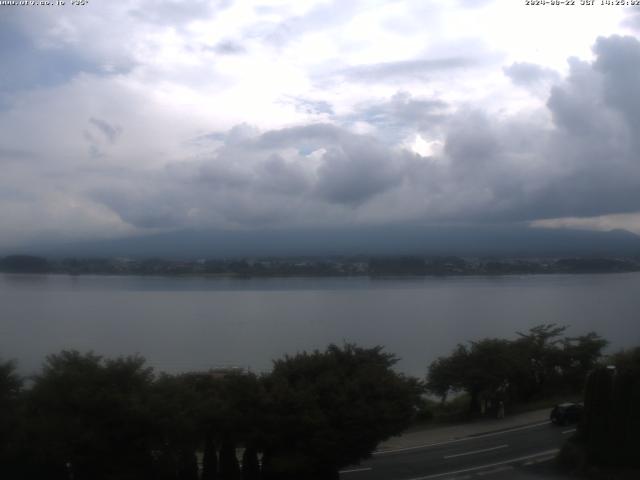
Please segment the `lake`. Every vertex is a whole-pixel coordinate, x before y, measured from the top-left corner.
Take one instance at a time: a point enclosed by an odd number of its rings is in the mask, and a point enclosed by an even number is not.
[[[429,361],[448,352],[458,343],[490,336],[511,337],[540,323],[570,324],[569,335],[579,335],[594,330],[612,342],[609,350],[640,345],[640,272],[628,274],[418,278],[275,278],[237,279],[229,278],[35,275],[0,275],[0,357],[18,359],[21,373],[35,372],[47,354],[70,348],[112,356],[140,353],[157,369],[172,372],[230,366],[248,367],[257,372],[268,370],[273,359],[288,353],[324,347],[330,343],[355,342],[363,346],[383,345],[401,358],[396,369],[417,376],[424,376]]]

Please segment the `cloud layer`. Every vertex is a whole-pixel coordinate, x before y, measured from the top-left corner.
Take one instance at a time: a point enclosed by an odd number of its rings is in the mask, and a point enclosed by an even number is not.
[[[444,27],[495,14],[496,2],[461,2],[456,6],[407,2],[354,2],[342,10],[337,2],[267,2],[249,7],[243,2],[162,2],[125,2],[95,7],[28,12],[15,8],[0,18],[0,55],[7,68],[0,76],[0,221],[3,226],[2,248],[45,237],[55,239],[100,238],[185,228],[239,229],[397,224],[470,224],[534,222],[538,225],[604,228],[613,225],[637,229],[640,206],[640,43],[634,35],[636,10],[610,20],[620,34],[594,29],[581,35],[592,35],[590,56],[579,58],[566,54],[567,63],[560,67],[549,52],[549,63],[527,54],[526,43],[513,50],[499,50],[499,32],[472,31],[466,38]],[[414,25],[415,16],[428,10],[429,32]]]

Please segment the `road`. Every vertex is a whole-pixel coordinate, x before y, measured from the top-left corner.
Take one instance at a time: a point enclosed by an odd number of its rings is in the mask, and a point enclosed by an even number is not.
[[[340,479],[345,480],[436,480],[481,478],[485,479],[520,478],[531,478],[532,466],[547,462],[554,457],[561,445],[575,429],[571,427],[558,427],[547,422],[541,423],[439,443],[411,447],[374,453],[373,457],[359,465],[348,468],[340,472]]]

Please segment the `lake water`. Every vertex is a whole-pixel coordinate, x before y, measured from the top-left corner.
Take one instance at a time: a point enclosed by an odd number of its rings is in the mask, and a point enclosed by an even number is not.
[[[447,353],[459,342],[491,336],[508,337],[541,323],[570,324],[569,334],[578,335],[594,330],[610,340],[612,349],[640,345],[640,273],[596,275],[550,275],[400,279],[343,278],[233,279],[112,276],[0,275],[0,357],[18,359],[21,373],[36,371],[46,355],[67,347],[112,356],[139,352],[157,369],[173,372],[231,365],[249,367],[254,371],[269,370],[272,359],[301,350],[321,349],[330,343],[355,342],[364,346],[383,345],[401,358],[396,368],[406,373],[423,377],[430,360]]]

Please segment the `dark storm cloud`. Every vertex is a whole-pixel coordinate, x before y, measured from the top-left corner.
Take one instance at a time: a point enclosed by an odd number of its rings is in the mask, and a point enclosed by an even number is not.
[[[592,216],[637,211],[640,204],[640,144],[638,140],[640,113],[640,103],[632,85],[638,85],[640,65],[640,43],[636,38],[614,36],[598,39],[594,48],[597,60],[592,64],[572,59],[570,63],[570,74],[564,82],[553,87],[547,105],[553,117],[555,128],[547,132],[541,128],[528,130],[540,140],[535,160],[542,168],[534,172],[535,178],[529,177],[529,184],[520,181],[527,195],[512,202],[511,215],[526,219],[569,216]]]
[[[281,156],[277,154],[273,154],[264,161],[258,164],[255,170],[255,172],[266,191],[291,195],[302,194],[309,189],[309,184],[302,168],[298,165],[289,163]]]
[[[280,224],[320,221],[333,210],[357,208],[373,198],[397,186],[404,178],[404,155],[388,148],[370,136],[356,135],[340,127],[327,123],[269,131],[259,135],[248,125],[237,126],[225,135],[225,143],[209,157],[173,164],[152,178],[132,173],[125,184],[109,190],[101,189],[92,192],[92,199],[113,211],[124,221],[138,228],[168,229],[190,224],[209,225],[218,222],[231,225]]]
[[[453,121],[447,137],[445,151],[452,160],[454,167],[458,168],[462,165],[463,173],[471,173],[480,168],[486,167],[486,163],[495,162],[502,151],[498,135],[488,117],[480,111],[473,111],[468,113],[458,114]]]
[[[21,176],[32,154],[7,142],[0,151],[0,161],[5,166],[0,185],[6,192],[9,185],[26,184],[24,199],[54,182],[74,193],[73,202],[87,199],[117,219],[140,230],[161,230],[203,226],[242,227],[352,224],[356,222],[523,222],[546,218],[592,216],[635,211],[640,203],[640,96],[636,95],[640,79],[640,42],[632,37],[599,38],[594,47],[595,62],[570,59],[568,76],[562,79],[536,65],[514,64],[504,70],[517,84],[548,84],[548,102],[537,111],[523,111],[517,114],[493,113],[479,106],[456,107],[436,97],[422,97],[403,91],[381,101],[357,105],[351,115],[337,116],[329,103],[301,97],[285,97],[305,112],[331,121],[263,131],[244,123],[224,132],[212,131],[191,140],[184,158],[172,158],[170,165],[133,160],[128,165],[120,159],[119,172],[78,170],[78,164],[104,165],[109,162],[85,162],[85,154],[78,160],[57,158],[55,182],[40,170]],[[123,131],[132,129],[126,115],[112,116],[110,109],[97,109],[81,116],[79,131],[85,130],[92,156],[106,156]],[[392,79],[424,72],[465,68],[463,60],[440,64],[408,62],[371,66],[363,79],[378,69],[382,78]],[[419,132],[427,140],[441,140],[445,147],[427,156],[419,156],[397,145]],[[376,127],[375,134],[356,134],[348,127],[362,121]]]
[[[473,59],[465,57],[444,57],[446,58],[424,59],[412,60],[362,65],[352,67],[345,69],[338,73],[348,79],[355,81],[369,83],[377,83],[402,79],[410,79],[423,80],[428,79],[439,73],[470,67],[477,63]]]
[[[545,68],[535,64],[524,62],[515,62],[510,66],[503,69],[504,73],[512,80],[514,84],[524,86],[533,86],[548,82],[555,82],[560,80],[560,75],[555,71],[551,69]]]
[[[572,58],[570,62],[570,75],[565,84],[553,87],[547,104],[557,127],[575,136],[581,135],[585,137],[598,134],[608,127],[596,113],[602,100],[602,78],[595,74],[590,64]]]
[[[316,191],[320,197],[332,203],[348,205],[358,205],[400,183],[403,177],[403,172],[399,165],[395,163],[396,158],[386,149],[371,138],[363,137],[348,137],[339,147],[329,148],[322,158],[322,164],[318,170],[318,179]]]
[[[449,112],[450,106],[436,98],[416,98],[401,92],[388,100],[362,108],[362,117],[383,130],[407,125],[417,131],[435,124],[444,135],[444,150],[424,158],[384,141],[384,136],[355,134],[339,124],[320,123],[260,132],[245,123],[214,137],[223,143],[206,157],[175,164],[151,180],[141,177],[142,190],[134,180],[124,191],[94,197],[132,225],[142,228],[171,228],[188,225],[294,225],[306,222],[333,224],[361,217],[387,222],[401,218],[421,222],[524,222],[547,218],[591,216],[637,211],[640,200],[640,105],[634,92],[640,70],[640,42],[632,37],[599,38],[594,48],[596,59],[593,63],[570,59],[568,76],[552,86],[545,111],[499,116],[478,108],[468,107]]]
[[[640,84],[640,43],[636,38],[628,37],[613,36],[608,38],[599,38],[594,49],[597,59],[594,65],[594,69],[603,75],[603,81],[604,97],[608,104],[625,116],[627,125],[631,128],[636,137],[640,132],[640,96],[637,89]]]
[[[189,197],[163,185],[159,183],[150,183],[147,179],[140,177],[135,179],[135,183],[128,183],[112,185],[109,189],[97,188],[90,192],[91,199],[107,207],[117,214],[125,223],[144,229],[164,229],[179,228],[187,224]]]
[[[267,132],[257,137],[248,137],[219,151],[215,166],[205,166],[203,171],[219,179],[230,167],[235,158],[236,166],[234,180],[237,185],[241,178],[251,183],[251,188],[258,190],[304,192],[332,203],[357,204],[397,183],[403,174],[394,163],[394,155],[390,150],[370,136],[356,135],[332,124],[318,124],[287,128]],[[309,162],[305,156],[319,150],[319,164],[312,184],[305,175],[304,162]],[[253,154],[259,160],[251,172],[244,170],[244,176],[238,172],[243,170],[236,160]],[[281,155],[268,153],[284,149],[294,149],[300,157],[294,162],[285,162]]]

